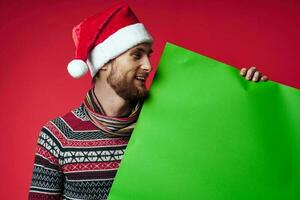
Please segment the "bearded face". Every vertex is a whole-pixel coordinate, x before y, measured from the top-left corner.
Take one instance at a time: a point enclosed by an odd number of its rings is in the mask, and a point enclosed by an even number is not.
[[[112,61],[111,65],[111,69],[107,79],[108,84],[111,86],[118,95],[127,101],[132,102],[144,99],[146,97],[147,93],[145,82],[151,69],[149,61],[149,56],[151,49],[149,51],[149,46],[145,44],[141,44],[129,50],[124,54],[120,56],[116,59]]]
[[[137,101],[137,100],[145,98],[146,94],[147,94],[147,90],[145,86],[145,80],[148,75],[144,73],[140,73],[136,71],[131,71],[124,74],[119,73],[116,69],[116,67],[112,66],[112,69],[107,79],[107,81],[109,84],[115,91],[119,96],[128,101]]]

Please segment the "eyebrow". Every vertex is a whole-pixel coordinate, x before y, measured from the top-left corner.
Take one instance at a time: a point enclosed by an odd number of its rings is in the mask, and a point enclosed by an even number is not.
[[[142,48],[139,47],[134,50],[142,51],[142,52],[146,53],[146,50]],[[149,51],[149,53],[150,55],[153,51],[151,48]]]

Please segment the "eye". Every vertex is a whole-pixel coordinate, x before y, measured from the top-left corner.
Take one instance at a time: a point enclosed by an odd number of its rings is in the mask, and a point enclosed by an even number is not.
[[[141,58],[141,54],[139,53],[134,53],[133,55],[134,59],[140,59]]]

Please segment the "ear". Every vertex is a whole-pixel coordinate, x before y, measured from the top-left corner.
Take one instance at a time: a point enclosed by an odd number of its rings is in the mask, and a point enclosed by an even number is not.
[[[107,64],[106,64],[99,69],[105,71],[109,68],[108,67]]]
[[[109,70],[112,64],[111,60],[109,61],[104,65],[99,69],[105,71]]]

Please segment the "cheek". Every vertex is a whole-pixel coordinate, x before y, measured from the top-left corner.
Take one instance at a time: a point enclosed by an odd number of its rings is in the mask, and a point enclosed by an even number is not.
[[[129,79],[131,79],[132,80],[133,78],[134,80],[137,74],[137,72],[135,68],[134,68],[132,69],[131,69],[125,72],[127,74],[125,76]]]
[[[127,76],[127,77],[130,82],[134,82],[132,81],[137,80],[135,79],[136,77],[136,73],[134,71],[130,71]]]
[[[117,75],[118,73],[118,78],[123,79],[124,81],[124,78],[127,82],[131,82],[136,79],[135,78],[137,73],[138,66],[136,62],[133,62],[133,61],[129,59],[130,60],[120,60],[117,64],[117,68],[115,69],[116,73]]]
[[[135,79],[135,73],[132,71],[120,71],[116,73],[114,73],[114,79],[119,82],[122,82],[122,84],[129,84],[129,83],[131,84]]]

